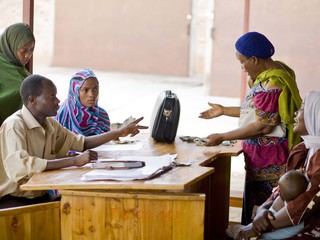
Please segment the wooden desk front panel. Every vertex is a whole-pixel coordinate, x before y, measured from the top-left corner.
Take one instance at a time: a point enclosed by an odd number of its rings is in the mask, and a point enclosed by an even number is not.
[[[205,196],[202,194],[163,194],[159,193],[155,194],[141,193],[119,193],[95,191],[72,191],[62,190],[61,211],[61,231],[63,240],[84,239],[99,239],[112,240],[116,239],[133,240],[165,239],[178,240],[204,240],[204,220]]]
[[[26,206],[16,207],[4,209],[0,209],[0,240],[40,240],[44,239],[49,240],[56,240],[60,239],[60,202],[52,202],[48,203],[35,204]]]
[[[25,184],[21,186],[21,190],[34,190],[57,189],[64,195],[61,201],[72,203],[72,214],[63,217],[62,228],[68,233],[63,233],[64,236],[79,236],[84,233],[86,237],[97,234],[114,234],[106,236],[110,238],[87,238],[91,239],[111,239],[113,235],[122,239],[157,239],[153,236],[169,235],[159,239],[206,239],[210,240],[223,239],[228,222],[231,156],[236,156],[241,153],[241,147],[239,143],[234,146],[223,146],[211,147],[197,146],[193,143],[186,143],[177,138],[173,144],[157,143],[149,138],[141,138],[144,143],[143,148],[137,151],[111,151],[99,153],[101,157],[116,158],[123,156],[158,156],[164,154],[178,154],[178,161],[187,162],[190,158],[195,162],[189,167],[178,167],[154,179],[143,181],[98,181],[86,182],[81,180],[82,175],[92,169],[85,168],[77,168],[48,171],[36,174]],[[163,211],[173,212],[176,199],[179,207],[187,210],[178,225],[172,220],[172,229],[167,226],[167,222],[159,222],[159,215],[151,217],[147,220],[138,215],[132,215],[131,209],[128,213],[126,206],[139,206],[139,212],[147,212],[160,206]],[[161,192],[171,192],[175,197],[177,192],[181,194],[189,194],[189,192],[204,193],[206,197],[205,212],[205,232],[204,237],[195,229],[202,229],[203,219],[198,215],[204,206],[197,206],[197,201],[183,202],[174,198],[167,202],[158,202],[157,198]],[[98,191],[123,191],[136,191],[128,197],[119,197],[121,203],[119,213],[113,213],[112,221],[109,219],[112,207],[117,202],[111,197],[101,197],[94,195]],[[153,201],[136,199],[142,193],[155,195]],[[93,195],[85,197],[80,197],[82,191],[71,191],[72,190],[81,189]],[[130,220],[122,221],[116,219],[125,216],[136,216]],[[125,238],[128,230],[131,238]],[[153,229],[156,233],[151,232],[147,229]],[[78,197],[71,197],[76,193]],[[79,223],[86,220],[86,224]],[[168,209],[164,206],[173,206]],[[101,220],[104,224],[99,225]],[[198,209],[198,211],[188,211]],[[91,215],[91,211],[96,212]]]

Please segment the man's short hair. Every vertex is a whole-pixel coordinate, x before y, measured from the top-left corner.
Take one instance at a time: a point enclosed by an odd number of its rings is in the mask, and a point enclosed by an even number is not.
[[[43,81],[48,81],[53,82],[46,77],[39,75],[34,74],[36,75],[31,75],[25,78],[22,83],[20,89],[20,95],[24,104],[27,105],[29,96],[40,96],[42,92],[43,88]]]

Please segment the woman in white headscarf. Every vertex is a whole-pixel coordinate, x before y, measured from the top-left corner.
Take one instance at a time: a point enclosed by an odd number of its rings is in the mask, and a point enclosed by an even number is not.
[[[287,167],[287,171],[294,169],[299,169],[304,172],[309,181],[309,185],[307,191],[302,194],[295,199],[291,201],[274,215],[270,216],[268,209],[271,205],[276,195],[281,193],[276,191],[263,205],[258,208],[257,213],[252,224],[242,227],[236,239],[248,239],[255,234],[262,234],[258,239],[282,239],[286,238],[295,239],[320,239],[320,92],[312,91],[307,94],[300,110],[296,114],[294,128],[294,132],[300,135],[304,141],[293,148],[288,159]],[[300,234],[294,236],[290,235],[290,227],[300,225],[302,225]],[[277,235],[277,229],[282,230],[287,230],[287,236]],[[282,235],[284,231],[279,231]]]

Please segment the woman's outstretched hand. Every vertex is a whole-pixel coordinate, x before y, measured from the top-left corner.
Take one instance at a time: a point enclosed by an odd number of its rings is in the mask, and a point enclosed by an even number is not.
[[[223,106],[219,104],[216,104],[208,102],[208,105],[212,107],[205,111],[204,111],[199,114],[199,118],[208,119],[210,119],[218,117],[222,115],[223,115]]]

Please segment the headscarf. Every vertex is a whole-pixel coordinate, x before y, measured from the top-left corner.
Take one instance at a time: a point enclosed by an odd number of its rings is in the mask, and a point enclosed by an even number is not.
[[[17,54],[17,50],[23,46],[31,41],[35,41],[35,39],[29,25],[25,23],[16,23],[6,28],[0,37],[0,53],[11,63],[17,66],[22,66],[19,59]]]
[[[249,57],[256,56],[254,57],[265,59],[269,58],[274,55],[275,51],[275,49],[273,45],[263,34],[256,32],[248,32],[242,36],[236,41],[235,46],[236,50],[243,55]]]
[[[26,68],[20,63],[17,53],[18,49],[27,43],[31,41],[35,41],[34,36],[30,28],[27,24],[23,23],[16,23],[6,28],[0,36],[0,124],[9,116],[16,111],[22,107],[22,101],[19,92],[20,86],[24,78],[25,78],[30,74]]]
[[[305,146],[309,149],[308,158],[309,160],[315,152],[320,148],[320,92],[315,91],[312,91],[308,92],[305,98],[304,105],[304,120],[306,128],[309,134],[305,136],[300,136],[303,138]]]
[[[79,91],[85,80],[89,78],[94,78],[98,80],[94,73],[88,69],[82,69],[76,73],[72,77],[70,81],[69,87],[68,96],[67,100],[62,104],[57,114],[56,119],[62,125],[73,132],[87,136],[95,135],[110,131],[110,122],[109,117],[106,111],[102,108],[98,106],[98,100],[93,107],[86,107],[80,102]]]
[[[268,81],[275,86],[280,87],[282,90],[280,94],[278,102],[279,109],[279,113],[282,122],[286,124],[288,131],[288,136],[289,150],[297,144],[301,142],[301,137],[293,132],[294,116],[295,112],[300,108],[302,100],[300,96],[298,88],[295,80],[295,76],[294,71],[282,62],[276,61],[279,63],[287,70],[279,69],[271,69],[264,71],[258,75],[254,83],[254,85],[267,81]]]

